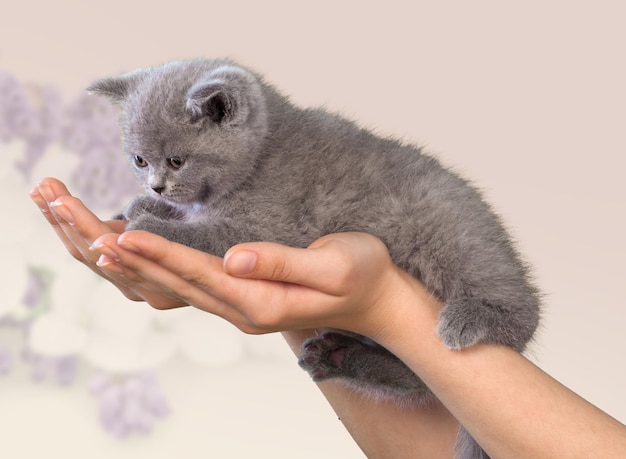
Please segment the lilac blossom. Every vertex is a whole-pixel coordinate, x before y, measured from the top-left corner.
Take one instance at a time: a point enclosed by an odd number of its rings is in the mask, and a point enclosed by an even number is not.
[[[0,140],[4,142],[8,142],[12,140],[16,137],[13,118],[15,112],[20,110],[22,106],[28,104],[28,96],[25,90],[13,76],[5,72],[0,72]]]
[[[53,277],[53,273],[47,270],[28,266],[28,280],[26,290],[22,302],[28,309],[34,310],[41,306],[44,306],[47,301],[46,294],[52,283]]]
[[[6,347],[0,343],[0,377],[8,375],[11,371],[13,366],[13,357],[11,351]]]
[[[24,160],[17,164],[18,169],[28,178],[34,165],[43,155],[48,145],[58,137],[60,124],[62,120],[60,116],[61,99],[59,91],[51,87],[45,87],[38,91],[30,91],[12,76],[5,72],[0,72],[0,141],[7,142],[16,139],[22,139],[26,143]],[[33,99],[37,99],[38,107],[33,104]],[[29,93],[35,92],[35,98]]]
[[[79,165],[70,172],[69,187],[95,211],[119,209],[128,199],[139,191],[139,187],[121,151],[121,144],[116,110],[105,100],[82,94],[66,105],[58,89],[50,86],[39,87],[23,84],[11,74],[0,69],[0,143],[20,141],[21,154],[14,166],[28,180],[42,158],[46,159],[49,148],[53,143],[62,148],[67,157],[75,156]],[[99,402],[100,420],[107,430],[120,437],[136,432],[143,433],[151,431],[156,420],[167,415],[170,409],[155,377],[149,374],[138,374],[121,378],[101,376],[91,385],[92,392]],[[32,338],[38,318],[48,317],[52,306],[51,289],[54,278],[53,273],[44,268],[22,265],[27,273],[19,287],[20,292],[12,302],[20,305],[16,310],[4,308],[0,313],[0,327],[19,328],[26,343]],[[80,365],[79,355],[67,350],[51,356],[47,353],[53,346],[33,348],[25,343],[17,354],[21,359],[16,360],[13,350],[0,343],[0,376],[8,375],[18,362],[27,367],[34,381],[50,380],[62,385],[67,385],[74,381]]]
[[[87,205],[97,211],[119,209],[128,199],[139,191],[139,187],[121,153],[121,145],[116,109],[102,99],[83,94],[64,107],[60,91],[54,87],[28,88],[7,72],[0,71],[0,142],[8,142],[18,139],[25,141],[24,157],[15,165],[28,181],[33,170],[51,144],[57,142],[65,149],[78,157],[80,162],[68,183]]]
[[[31,178],[31,173],[38,160],[41,159],[49,145],[57,140],[60,134],[63,120],[62,113],[62,101],[60,91],[52,87],[48,86],[41,89],[38,93],[38,97],[40,101],[40,110],[33,114],[37,119],[35,123],[37,128],[25,133],[22,133],[22,137],[26,139],[25,158],[17,164],[17,168],[22,172],[27,179]]]
[[[79,155],[81,161],[71,178],[71,184],[90,207],[98,209],[118,209],[133,195],[138,193],[139,188],[121,151],[121,143],[116,111],[107,101],[84,94],[80,96],[69,105],[66,112],[67,123],[62,133],[62,142],[67,149]]]
[[[70,355],[66,356],[49,356],[34,352],[25,347],[22,352],[22,360],[31,367],[31,376],[34,381],[41,382],[48,379],[52,379],[61,385],[69,385],[75,378],[78,367],[78,359],[74,356]]]
[[[151,432],[155,421],[169,414],[170,408],[162,393],[155,376],[149,373],[144,373],[119,379],[110,374],[100,373],[91,382],[91,392],[99,401],[100,421],[105,430],[120,438],[126,437],[133,433],[141,433],[145,434]]]

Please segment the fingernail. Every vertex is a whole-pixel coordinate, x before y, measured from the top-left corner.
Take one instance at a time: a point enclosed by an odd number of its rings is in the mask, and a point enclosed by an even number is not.
[[[89,248],[89,250],[93,251],[102,255],[105,255],[111,258],[116,261],[119,261],[119,258],[117,254],[108,246],[104,244],[100,243],[95,243],[97,244],[92,244]]]
[[[257,262],[257,254],[251,251],[239,250],[240,251],[227,252],[224,259],[224,269],[229,273],[235,275],[242,275],[249,274],[253,272]]]
[[[29,193],[29,194],[31,198],[39,208],[42,212],[47,213],[49,210],[47,203],[40,192],[38,188],[33,188]]]
[[[118,245],[125,249],[126,250],[137,253],[140,253],[140,251],[137,247],[130,243],[126,241],[120,237],[119,239],[118,237]]]
[[[49,203],[49,207],[58,215],[68,223],[73,226],[74,222],[74,218],[68,208],[61,202],[57,200]]]
[[[123,268],[116,264],[114,260],[105,255],[101,255],[96,264],[100,268],[108,272],[113,273],[120,275],[124,274]]]
[[[40,193],[47,202],[50,203],[56,200],[56,198],[52,190],[48,185],[44,184],[38,184],[38,189]]]

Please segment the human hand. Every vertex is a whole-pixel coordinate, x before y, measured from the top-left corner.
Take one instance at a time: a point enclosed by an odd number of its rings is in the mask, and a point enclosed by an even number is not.
[[[167,296],[225,318],[244,332],[253,334],[290,330],[317,328],[339,328],[370,335],[383,324],[389,294],[403,278],[403,273],[393,264],[383,243],[375,237],[361,233],[344,233],[329,235],[317,240],[307,249],[293,248],[273,243],[261,242],[241,244],[231,248],[223,259],[169,241],[153,234],[140,231],[130,231],[121,235],[106,234],[94,241],[95,251],[102,254],[100,262],[104,270],[115,269],[122,273],[128,282],[157,284]],[[155,307],[161,308],[169,306],[146,300]]]
[[[51,226],[72,257],[88,267],[97,274],[114,284],[127,298],[137,301],[147,301],[163,307],[172,307],[184,305],[179,299],[168,297],[160,289],[158,285],[153,285],[148,282],[139,283],[130,281],[116,271],[114,266],[106,266],[102,263],[98,263],[100,254],[91,249],[94,240],[104,234],[120,234],[125,230],[126,222],[122,220],[102,221],[88,209],[84,205],[78,198],[72,196],[64,184],[53,178],[44,178],[30,193],[31,198],[40,209]]]
[[[393,264],[383,243],[375,237],[361,233],[341,233],[326,236],[316,241],[307,249],[292,248],[277,244],[262,242],[241,244],[230,249],[224,259],[171,242],[156,235],[140,231],[124,232],[125,221],[101,221],[76,198],[71,195],[62,183],[54,179],[44,179],[30,194],[72,256],[111,282],[129,299],[146,301],[155,308],[162,309],[190,305],[225,318],[246,333],[255,333],[316,328],[338,328],[363,334],[375,339],[386,333],[393,333],[391,317],[402,317],[401,307],[406,304],[414,309],[415,297],[408,301],[398,301],[399,292],[417,294],[426,300],[429,295],[421,285]]]

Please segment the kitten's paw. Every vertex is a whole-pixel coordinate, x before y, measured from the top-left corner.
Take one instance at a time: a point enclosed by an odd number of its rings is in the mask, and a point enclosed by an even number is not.
[[[470,298],[471,299],[457,300],[446,303],[439,316],[437,332],[446,346],[452,349],[464,349],[487,339],[489,332],[489,327],[497,326],[497,323],[493,323],[493,315],[490,311],[490,307],[479,300]]]
[[[134,198],[118,215],[120,215],[122,219],[132,221],[141,218],[142,216],[150,214],[164,220],[179,220],[184,219],[184,212],[173,207],[165,201],[156,199],[147,195],[141,195]]]
[[[128,231],[135,230],[140,230],[149,232],[170,239],[169,223],[149,214],[143,214],[128,222],[125,229]]]
[[[137,219],[144,215],[148,213],[152,213],[152,210],[155,205],[155,200],[145,195],[141,195],[136,197],[119,213],[116,215],[120,217],[115,219],[122,219],[130,221]]]
[[[417,376],[400,360],[387,350],[368,339],[359,335],[347,335],[340,332],[326,332],[322,336],[309,339],[303,343],[303,352],[299,360],[299,365],[309,373],[314,381],[319,381],[331,378],[339,378],[350,385],[353,389],[378,398],[394,399],[403,403],[417,403],[432,399],[432,393]]]
[[[308,339],[303,344],[303,351],[297,363],[309,373],[314,381],[320,381],[328,378],[340,376],[342,373],[341,367],[348,348],[346,340],[350,340],[355,341],[355,339],[347,336],[330,332],[317,337]]]

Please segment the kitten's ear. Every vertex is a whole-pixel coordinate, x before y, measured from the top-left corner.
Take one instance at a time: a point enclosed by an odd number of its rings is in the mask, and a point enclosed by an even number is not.
[[[250,105],[254,101],[254,96],[258,91],[257,84],[252,76],[237,68],[229,69],[220,68],[207,76],[207,78],[193,85],[187,95],[186,108],[191,117],[192,123],[206,117],[218,125],[227,126],[235,126],[240,125],[246,121],[252,107]]]
[[[208,83],[210,84],[195,88],[190,92],[186,105],[192,116],[192,121],[197,121],[203,117],[207,117],[216,124],[220,124],[223,122],[234,118],[236,109],[234,101],[224,89],[223,85]]]
[[[224,81],[216,80],[208,80],[192,87],[188,95],[186,106],[192,117],[192,123],[204,117],[208,118],[216,124],[231,123],[239,118],[240,102],[238,101],[234,92]]]
[[[106,97],[115,103],[120,103],[124,101],[130,90],[130,89],[134,87],[138,78],[138,74],[135,72],[119,76],[107,77],[97,80],[90,85],[87,89],[88,93],[94,95],[98,95]]]

